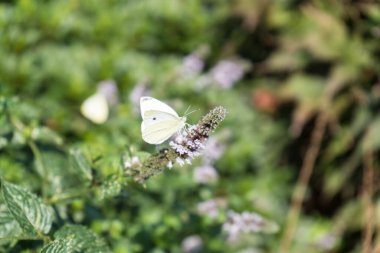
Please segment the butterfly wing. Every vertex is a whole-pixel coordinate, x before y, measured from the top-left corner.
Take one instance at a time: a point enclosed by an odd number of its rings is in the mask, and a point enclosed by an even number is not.
[[[105,122],[106,121],[108,117],[109,111],[108,105],[106,99],[103,95],[97,93],[91,96],[84,101],[81,106],[80,110],[83,116],[95,123],[97,124],[101,124]]]
[[[179,118],[178,114],[172,108],[166,104],[154,98],[150,97],[141,97],[140,100],[140,109],[142,118],[145,119],[145,114],[149,111],[157,111],[166,113],[172,115],[177,118]]]
[[[145,117],[141,125],[141,129],[142,135],[143,140],[151,144],[159,144],[165,141],[178,131],[184,127],[185,123],[184,119],[166,112],[159,111],[153,110],[145,112]]]

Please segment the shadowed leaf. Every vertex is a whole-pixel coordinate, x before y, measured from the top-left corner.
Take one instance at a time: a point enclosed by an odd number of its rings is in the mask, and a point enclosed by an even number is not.
[[[89,162],[81,151],[77,149],[72,149],[70,151],[72,162],[73,167],[78,171],[81,177],[84,181],[90,182],[92,179],[91,167]]]
[[[43,233],[47,233],[50,231],[53,219],[53,211],[51,207],[46,205],[42,202],[40,198],[26,190],[16,185],[7,182],[3,180],[1,182],[1,187],[4,200],[7,207],[11,214],[18,223],[25,233],[30,234]]]
[[[1,206],[0,204],[0,238],[11,237],[16,237],[22,233],[22,232],[21,228],[17,222],[10,213],[7,208],[6,205],[2,204]]]

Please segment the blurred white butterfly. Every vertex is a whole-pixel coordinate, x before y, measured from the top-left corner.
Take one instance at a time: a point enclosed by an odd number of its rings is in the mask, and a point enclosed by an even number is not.
[[[140,97],[140,107],[141,115],[143,120],[141,125],[141,129],[142,137],[144,141],[150,144],[160,144],[168,139],[177,132],[181,131],[186,124],[186,116],[179,117],[177,113],[168,105],[154,98],[150,97]]]
[[[80,110],[83,116],[92,121],[93,123],[100,124],[104,123],[108,118],[109,113],[109,109],[106,97],[99,93],[95,93],[95,94],[86,99],[82,104]]]

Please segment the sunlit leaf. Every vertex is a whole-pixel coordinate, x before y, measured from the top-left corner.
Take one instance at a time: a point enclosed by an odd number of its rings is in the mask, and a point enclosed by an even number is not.
[[[363,9],[364,11],[371,19],[379,24],[380,22],[380,7],[374,3],[372,5],[369,1],[368,4],[363,4]]]
[[[302,47],[306,48],[314,57],[325,60],[334,58],[339,57],[342,52],[342,49],[349,40],[347,40],[347,32],[343,22],[339,19],[335,17],[330,13],[320,9],[316,8],[311,5],[307,5],[302,10],[304,14],[304,20],[303,22],[308,24],[308,30],[303,31],[302,38],[299,38],[299,42]]]
[[[299,51],[293,52],[295,51],[284,49],[286,50],[279,51],[274,53],[266,62],[266,65],[267,63],[269,69],[273,71],[294,71],[303,67],[307,62],[307,58]]]
[[[77,225],[66,225],[54,234],[55,240],[44,248],[42,252],[63,252],[59,249],[66,250],[69,252],[73,252],[96,253],[106,253],[111,251],[103,239],[87,228],[83,226]]]
[[[55,240],[46,245],[41,251],[41,253],[61,253],[59,252],[72,253],[77,252],[73,244],[73,239],[58,239],[56,240]]]
[[[334,233],[334,229],[331,225],[331,222],[320,217],[314,219],[310,219],[304,216],[303,218],[298,226],[297,233],[295,237],[295,243],[294,247],[291,252],[308,252],[311,244],[316,250],[310,252],[326,252],[325,249],[335,247],[339,242],[338,238]]]
[[[281,90],[281,95],[286,98],[293,99],[304,106],[312,108],[319,108],[320,104],[322,100],[323,93],[325,86],[325,80],[319,77],[307,75],[303,75],[293,75],[285,84]]]
[[[368,127],[367,131],[362,141],[362,146],[363,152],[372,151],[377,151],[380,147],[380,135],[379,131],[380,127],[380,117],[376,117],[371,123]]]
[[[111,175],[106,179],[105,179],[102,185],[99,190],[99,194],[101,199],[104,199],[113,197],[119,194],[122,188],[122,185],[117,176]]]
[[[363,206],[359,199],[353,199],[349,201],[338,211],[333,220],[334,228],[338,231],[343,231],[343,230],[348,228],[355,229],[359,229],[363,223],[364,219],[363,218],[363,212],[364,214]]]

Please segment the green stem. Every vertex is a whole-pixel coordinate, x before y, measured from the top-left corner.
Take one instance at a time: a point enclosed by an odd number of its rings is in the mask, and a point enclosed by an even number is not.
[[[46,179],[47,172],[46,168],[44,165],[41,153],[34,141],[29,140],[27,143],[30,148],[31,149],[36,162],[37,172],[39,172],[43,182],[42,187],[42,195],[45,200],[46,200],[48,184],[47,177]],[[42,169],[41,170],[40,172],[38,168]]]
[[[84,196],[85,192],[81,191],[83,192],[70,193],[57,195],[53,196],[50,198],[46,200],[47,204],[56,204],[60,202],[72,199],[80,198]]]
[[[37,171],[42,179],[43,183],[42,188],[42,194],[44,199],[46,199],[48,183],[47,178],[46,180],[47,171],[43,163],[41,153],[36,144],[31,140],[29,136],[28,135],[28,139],[27,143],[31,150],[36,161],[36,166],[42,169],[40,170],[42,171]],[[23,133],[25,126],[21,121],[14,117],[7,111],[6,115],[8,120],[15,129],[20,132]]]
[[[28,236],[12,237],[0,237],[0,241],[4,241],[19,240],[42,240],[46,242],[46,241],[50,241],[51,239],[48,237],[44,235],[40,235],[36,236]]]

